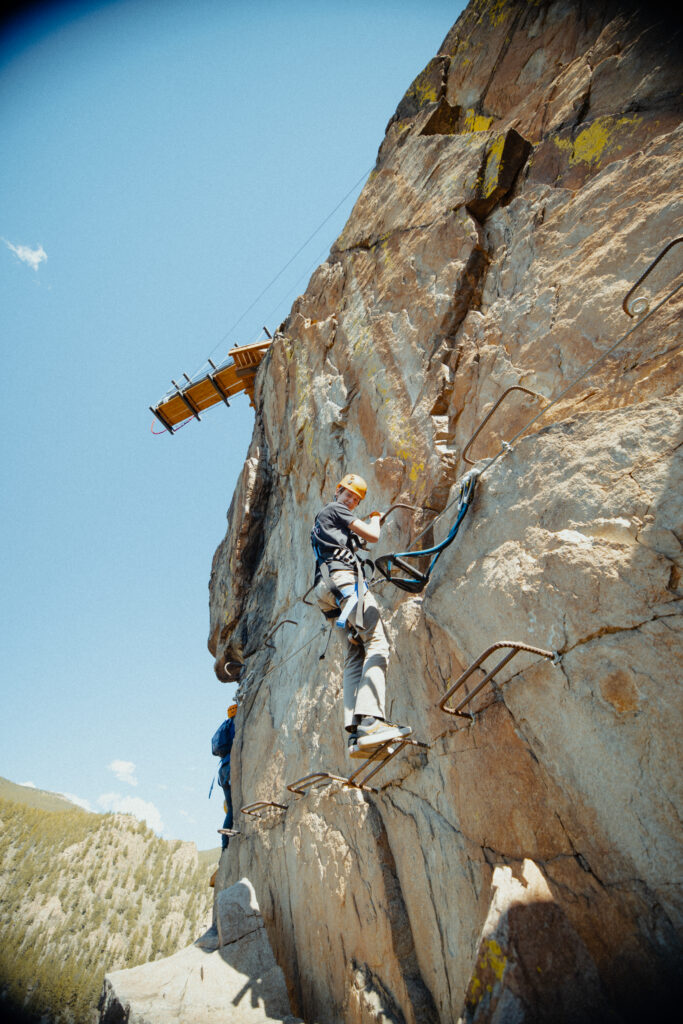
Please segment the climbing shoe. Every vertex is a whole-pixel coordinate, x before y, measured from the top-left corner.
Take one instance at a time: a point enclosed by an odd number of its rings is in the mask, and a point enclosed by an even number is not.
[[[409,736],[412,732],[412,728],[407,726],[396,726],[382,720],[366,716],[357,727],[357,745],[364,752],[373,747],[390,740],[399,739]]]

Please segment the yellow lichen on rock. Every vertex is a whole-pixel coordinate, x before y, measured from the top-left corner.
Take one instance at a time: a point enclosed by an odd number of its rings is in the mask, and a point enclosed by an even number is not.
[[[474,109],[470,108],[466,110],[464,121],[464,130],[473,133],[485,132],[489,130],[494,119],[492,116],[478,115]]]
[[[484,178],[482,190],[484,198],[489,198],[498,184],[499,172],[505,144],[505,135],[501,134],[494,141],[489,149],[487,156],[484,173]]]
[[[573,140],[557,137],[554,140],[556,147],[560,150],[567,153],[571,165],[582,163],[595,165],[600,163],[606,151],[619,146],[619,135],[626,131],[633,131],[643,120],[637,115],[616,118],[608,116],[598,118],[588,126],[580,131]]]

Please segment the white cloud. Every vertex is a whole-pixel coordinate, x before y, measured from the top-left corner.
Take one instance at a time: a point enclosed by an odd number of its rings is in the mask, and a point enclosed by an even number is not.
[[[150,828],[157,833],[161,833],[164,827],[160,812],[153,803],[144,800],[138,797],[125,796],[115,793],[104,793],[97,798],[97,804],[105,811],[111,811],[115,813],[124,813],[131,814],[137,818],[146,822]]]
[[[41,263],[47,260],[47,254],[40,243],[35,249],[24,245],[15,245],[3,238],[7,247],[23,262],[30,266],[36,271]]]
[[[28,782],[23,782],[18,784],[25,787],[33,788],[37,788],[35,784],[36,783],[34,783],[30,781],[26,781]]]
[[[60,793],[59,795],[76,805],[87,811],[92,812],[92,808],[88,801],[75,795],[68,793]]]
[[[109,770],[112,771],[116,778],[121,782],[129,784],[137,787],[138,781],[135,775],[136,767],[133,762],[120,760],[114,760],[108,766]]]

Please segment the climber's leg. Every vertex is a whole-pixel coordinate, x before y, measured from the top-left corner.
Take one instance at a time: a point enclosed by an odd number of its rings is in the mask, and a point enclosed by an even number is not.
[[[357,631],[364,652],[362,674],[357,691],[355,706],[355,713],[359,717],[385,718],[386,673],[389,657],[389,646],[377,603],[373,595],[367,591],[364,601],[364,626]]]
[[[228,783],[222,787],[224,792],[226,813],[222,828],[226,829],[233,829],[233,809],[230,784]],[[226,849],[229,842],[229,837],[224,835],[221,838],[222,849]]]

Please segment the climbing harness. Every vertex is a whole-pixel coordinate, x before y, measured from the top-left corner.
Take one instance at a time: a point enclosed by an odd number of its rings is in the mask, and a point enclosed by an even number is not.
[[[352,586],[343,586],[337,589],[341,595],[339,599],[340,607],[340,612],[339,616],[335,621],[335,625],[342,629],[346,628],[347,624],[351,625],[349,618],[352,612],[356,613],[352,621],[354,625],[362,628],[363,622],[363,605],[366,589],[363,579]],[[360,623],[358,620],[360,616]]]
[[[427,506],[414,506],[403,502],[399,502],[391,505],[380,517],[380,525],[383,525],[390,514],[397,509],[405,509],[410,511],[419,513],[428,512],[437,513],[437,510]],[[361,559],[363,567],[363,573],[368,588],[372,585],[374,572],[375,562],[369,558]],[[310,607],[315,607],[315,604],[307,599],[309,595],[315,588],[315,583],[310,586],[301,599],[304,604]],[[359,547],[365,548],[365,542],[360,542]],[[331,612],[329,617],[334,618],[336,613]]]
[[[499,641],[488,648],[463,672],[442,698],[437,706],[447,714],[471,719],[475,716],[462,710],[492,679],[492,678],[522,650],[552,660],[555,665],[559,662],[558,655],[554,652],[532,646],[523,642],[505,641]],[[455,707],[446,706],[451,697],[464,685],[466,681],[493,652],[504,649],[510,650],[489,673],[470,691],[465,695]]]
[[[424,589],[441,554],[454,540],[473,499],[479,471],[471,470],[460,479],[457,499],[457,511],[454,523],[444,540],[439,544],[432,547],[415,551],[410,550],[381,556],[375,560],[375,566],[384,578],[399,588],[410,593],[419,593]],[[433,556],[429,565],[424,573],[406,561],[407,558],[419,559],[430,555]]]
[[[326,618],[336,618],[336,625],[343,629],[349,624],[359,629],[363,628],[364,597],[367,592],[366,571],[372,577],[374,565],[370,559],[363,559],[356,553],[364,546],[362,540],[353,535],[349,538],[349,547],[341,547],[330,542],[321,537],[318,531],[317,519],[311,534],[311,542],[318,569],[328,589],[335,599],[339,609],[339,617],[334,610],[324,613]],[[341,586],[337,586],[333,580],[327,563],[333,560],[348,566],[349,571],[355,572],[356,578],[355,583]],[[328,556],[323,554],[321,546],[330,549]],[[305,596],[310,593],[311,587]]]

